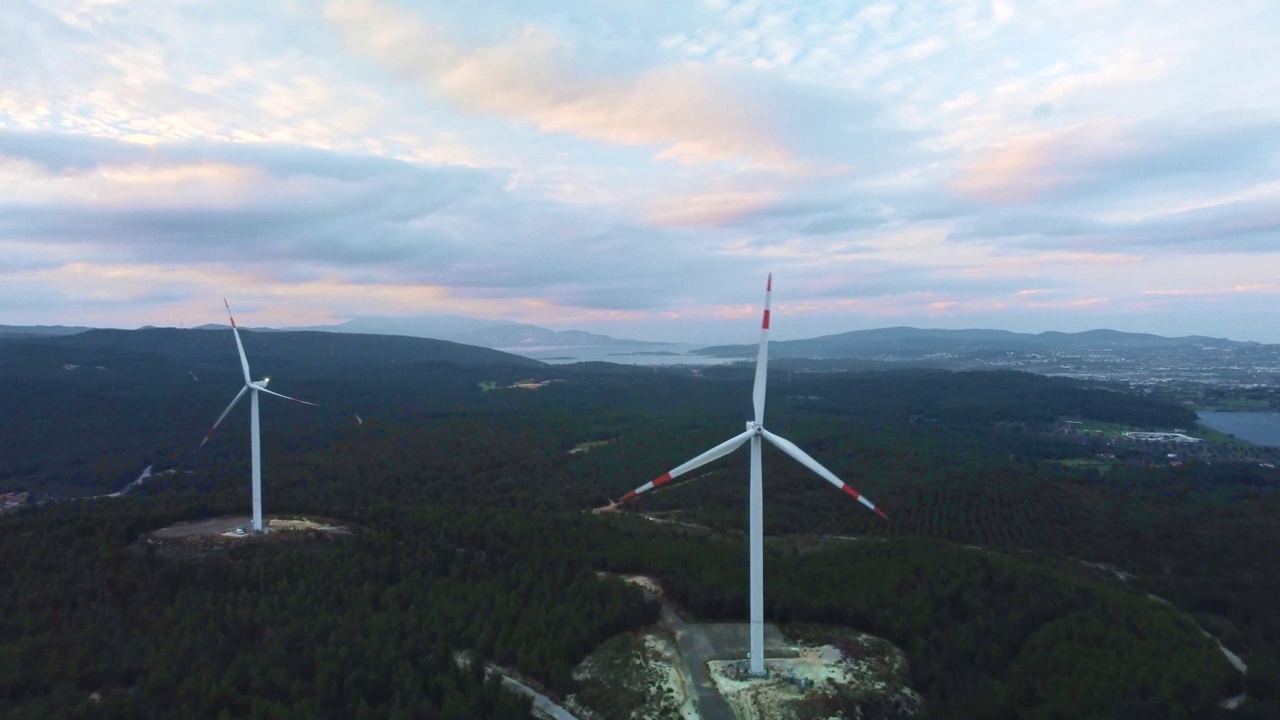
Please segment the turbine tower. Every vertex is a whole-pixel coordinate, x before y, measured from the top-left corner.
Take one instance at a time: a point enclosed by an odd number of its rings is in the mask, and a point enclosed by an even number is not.
[[[880,516],[888,519],[872,502],[845,483],[790,441],[766,430],[763,423],[767,374],[768,335],[770,324],[771,273],[767,283],[761,337],[756,366],[753,392],[754,420],[746,422],[746,431],[677,467],[623,496],[615,505],[633,500],[640,494],[666,484],[674,478],[731,453],[749,440],[751,444],[749,503],[750,597],[749,674],[759,677],[765,676],[763,579],[764,563],[762,468],[761,452],[764,439]]]
[[[216,429],[246,393],[251,393],[251,441],[253,530],[259,534],[265,531],[262,509],[260,424],[259,415],[259,393],[265,393],[303,404],[312,406],[316,404],[286,396],[267,389],[270,378],[255,382],[251,380],[249,367],[237,327],[227,302],[224,298],[236,343],[244,377],[245,385],[219,417],[201,443],[200,448],[206,444]]]

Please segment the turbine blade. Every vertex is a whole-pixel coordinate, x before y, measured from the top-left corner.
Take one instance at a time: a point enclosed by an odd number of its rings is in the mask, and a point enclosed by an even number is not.
[[[256,387],[257,391],[265,393],[303,404],[313,406],[317,406],[317,404],[284,395],[267,389],[262,387]]]
[[[248,384],[240,390],[240,391],[215,422],[206,435],[200,444],[202,448],[208,441],[218,426],[227,416],[235,406],[242,398],[249,389]]]
[[[762,324],[762,329],[755,374],[753,394],[753,401],[756,424],[763,424],[763,419],[765,404],[767,373],[768,335],[770,323],[771,277],[771,272],[768,276]]]
[[[824,467],[793,443],[764,429],[762,434],[766,439],[785,453],[823,478],[874,512],[887,520],[887,516],[869,500]]]
[[[635,499],[638,495],[666,484],[676,477],[726,455],[732,452],[742,445],[753,435],[753,431],[747,430],[741,434],[711,449],[680,465],[652,481],[626,494],[618,502],[625,502]]]
[[[238,333],[238,329],[235,322],[226,299],[224,297],[224,305],[227,309],[239,355],[246,384],[251,384],[249,365]]]

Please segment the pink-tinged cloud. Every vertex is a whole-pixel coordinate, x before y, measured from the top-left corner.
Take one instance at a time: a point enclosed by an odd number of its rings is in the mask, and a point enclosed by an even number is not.
[[[1232,289],[1237,293],[1275,293],[1280,292],[1280,285],[1272,284],[1252,284],[1248,285],[1237,285]]]
[[[1215,290],[1148,290],[1143,293],[1144,295],[1162,297],[1202,297],[1216,295],[1221,295],[1225,291]]]
[[[1033,276],[1074,266],[1083,266],[1089,272],[1096,272],[1124,264],[1135,264],[1143,260],[1143,256],[1119,253],[1100,253],[1061,251],[1005,255],[994,255],[982,258],[979,264],[968,265],[955,271],[960,275],[971,280],[1020,277],[1033,282]],[[1024,289],[1019,295],[1033,295],[1043,293],[1043,289]]]
[[[1072,309],[1096,307],[1105,305],[1110,302],[1108,298],[1091,297],[1071,300],[1043,301],[1026,302],[1023,307],[1035,309]]]
[[[1269,294],[1280,293],[1280,285],[1274,284],[1238,284],[1230,288],[1199,289],[1146,290],[1143,294],[1147,296],[1164,297],[1222,297],[1243,294]]]
[[[129,162],[116,165],[101,165],[78,172],[49,172],[32,163],[26,163],[20,174],[23,181],[7,199],[11,201],[36,202],[73,197],[77,206],[99,208],[166,208],[185,207],[230,208],[242,206],[261,199],[267,176],[260,168],[224,162],[179,162],[171,164]],[[290,194],[300,194],[295,186]]]
[[[659,158],[685,164],[733,161],[790,171],[806,171],[811,166],[796,157],[777,136],[776,108],[769,107],[744,79],[725,69],[690,62],[626,76],[595,74],[570,62],[556,38],[533,29],[501,45],[466,49],[450,42],[411,13],[374,0],[336,0],[327,6],[327,18],[342,30],[351,49],[468,112],[528,122],[544,132],[562,133],[628,147],[655,147]]]
[[[781,194],[775,191],[762,190],[758,191],[715,191],[697,194],[667,197],[652,205],[645,219],[652,224],[667,227],[715,226],[735,222],[774,203]]]
[[[516,296],[500,298],[472,298],[446,285],[405,282],[358,283],[338,271],[302,283],[264,269],[250,271],[231,265],[209,263],[182,267],[154,264],[99,264],[72,262],[36,271],[9,274],[0,268],[0,278],[18,285],[40,286],[42,292],[65,303],[84,308],[97,324],[119,324],[121,320],[110,315],[120,304],[134,304],[146,308],[130,316],[128,322],[178,326],[223,321],[226,316],[218,316],[222,296],[231,297],[242,325],[292,326],[341,322],[363,314],[394,317],[427,313],[449,313],[545,324],[568,323],[641,322],[655,317],[653,312],[570,307],[536,296]]]
[[[1073,167],[1080,153],[1095,155],[1099,153],[1106,133],[1102,127],[1095,126],[1087,131],[1079,127],[1024,135],[981,151],[968,161],[951,183],[953,189],[963,195],[995,204],[1013,204],[1041,199],[1074,185],[1079,179],[1077,168]]]

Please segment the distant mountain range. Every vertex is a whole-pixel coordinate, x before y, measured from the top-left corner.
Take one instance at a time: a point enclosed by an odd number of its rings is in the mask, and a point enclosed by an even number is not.
[[[975,356],[1007,352],[1024,353],[1105,350],[1145,351],[1186,347],[1224,350],[1268,347],[1263,344],[1202,336],[1169,337],[1102,329],[1073,333],[1051,331],[1036,334],[984,329],[949,330],[894,327],[841,333],[801,340],[771,342],[770,355],[776,358],[903,360],[929,360],[944,356]],[[636,341],[580,331],[556,331],[530,324],[453,315],[435,314],[400,318],[364,317],[333,325],[278,328],[251,328],[255,332],[266,334],[280,332],[393,336],[438,340],[470,346],[517,352],[535,349],[565,348],[621,348],[641,350],[669,347],[674,343]],[[0,326],[0,339],[68,336],[87,332],[92,328],[72,326]],[[758,348],[753,344],[712,346],[688,352],[693,355],[721,358],[754,358]],[[208,324],[194,328],[198,330],[228,330],[228,325]]]
[[[1236,341],[1202,336],[1167,337],[1150,334],[1102,330],[1068,333],[1053,331],[1033,334],[996,330],[950,330],[896,327],[854,331],[802,340],[770,342],[770,356],[783,358],[916,360],[945,355],[968,355],[993,352],[1050,352],[1092,350],[1138,350],[1183,347],[1211,347],[1219,349],[1261,347],[1261,343]],[[725,358],[747,358],[756,356],[758,345],[723,345],[694,350],[689,354]]]
[[[622,347],[634,348],[642,346],[663,347],[672,343],[636,341],[580,331],[556,331],[533,325],[501,320],[492,320],[454,315],[435,314],[400,318],[382,317],[362,317],[334,325],[279,328],[285,331],[310,331],[332,333],[388,335],[435,339],[496,349],[519,351],[524,349],[537,348]],[[227,329],[226,325],[210,324],[197,329]],[[272,328],[254,328],[263,331],[277,330]]]
[[[392,335],[365,335],[358,337],[315,331],[285,331],[263,332],[245,329],[240,333],[247,354],[261,358],[277,357],[302,365],[330,365],[334,363],[379,361],[396,363],[431,362],[448,362],[462,365],[540,367],[542,363],[528,358],[488,348],[442,340]],[[233,348],[229,326],[224,326],[225,338],[206,332],[165,328],[145,328],[137,330],[92,330],[69,337],[55,339],[64,347],[86,349],[154,349],[166,355],[197,359],[213,356],[218,353],[229,354]]]
[[[72,335],[84,332],[93,328],[77,326],[22,326],[0,325],[0,338],[35,337],[47,337]]]
[[[633,350],[648,347],[667,347],[673,343],[638,341],[574,330],[556,331],[534,325],[504,320],[494,320],[447,314],[429,314],[402,318],[386,317],[360,317],[340,324],[277,328],[247,328],[258,332],[305,331],[332,333],[398,336],[433,339],[494,349],[515,350],[538,348],[626,347]],[[16,326],[0,325],[0,338],[74,335],[94,328],[74,326]],[[192,328],[203,330],[226,330],[229,325],[213,323]]]
[[[294,328],[329,332],[398,335],[432,338],[498,349],[517,349],[535,347],[589,347],[650,345],[663,346],[669,343],[635,341],[574,330],[556,331],[534,325],[498,320],[490,320],[454,315],[424,315],[401,318],[361,317],[337,325]]]

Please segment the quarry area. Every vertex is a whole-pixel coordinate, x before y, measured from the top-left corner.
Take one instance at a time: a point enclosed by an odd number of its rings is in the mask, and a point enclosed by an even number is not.
[[[923,714],[924,700],[907,685],[909,674],[905,654],[888,641],[843,627],[807,625],[787,625],[785,634],[776,626],[766,626],[767,678],[746,676],[747,625],[743,623],[686,623],[663,596],[656,582],[643,576],[625,577],[662,601],[661,622],[640,632],[618,635],[599,647],[574,672],[583,689],[565,702],[579,717],[636,720],[809,720],[914,718]]]

